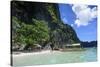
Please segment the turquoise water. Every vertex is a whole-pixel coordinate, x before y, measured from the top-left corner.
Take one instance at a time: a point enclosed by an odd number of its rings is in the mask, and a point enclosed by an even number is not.
[[[38,65],[42,65],[47,64],[45,65],[50,64],[56,64],[69,63],[84,62],[90,62],[97,61],[97,49],[95,48],[86,48],[86,50],[80,51],[72,51],[62,52],[52,53],[52,52],[48,54],[34,55],[25,56],[17,57],[13,57],[13,66],[25,66]]]

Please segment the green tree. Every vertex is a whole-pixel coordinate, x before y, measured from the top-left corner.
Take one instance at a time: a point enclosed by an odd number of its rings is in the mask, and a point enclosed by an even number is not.
[[[15,27],[16,25],[17,24],[21,27],[17,28],[14,28],[14,27],[12,28],[16,31],[13,33],[17,34],[13,36],[16,37],[14,39],[15,43],[20,43],[21,45],[25,44],[31,46],[33,45],[34,47],[34,44],[38,44],[43,45],[41,44],[49,39],[49,29],[45,21],[39,20],[41,21],[34,19],[33,18],[33,23],[31,24],[26,24],[23,22],[17,22],[19,21],[16,17],[17,21],[14,19],[14,18],[12,19],[16,21],[16,24],[13,24]],[[14,21],[11,23],[15,23]]]

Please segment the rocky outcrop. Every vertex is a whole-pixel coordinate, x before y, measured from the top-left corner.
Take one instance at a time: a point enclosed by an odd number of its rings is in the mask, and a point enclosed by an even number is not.
[[[22,23],[28,24],[32,24],[35,22],[32,22],[32,19],[41,20],[39,21],[43,20],[46,21],[46,25],[47,25],[49,29],[49,33],[50,39],[44,43],[46,44],[50,42],[54,44],[54,46],[58,47],[62,47],[62,45],[69,43],[76,43],[80,42],[80,41],[77,36],[76,32],[74,30],[70,25],[66,24],[63,23],[60,18],[60,14],[58,4],[53,3],[49,3],[33,2],[17,1],[12,1],[11,4],[11,16],[17,17]]]

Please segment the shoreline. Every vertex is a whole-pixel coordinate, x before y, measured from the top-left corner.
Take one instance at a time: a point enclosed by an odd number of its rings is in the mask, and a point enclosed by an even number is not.
[[[45,50],[46,51],[34,52],[30,52],[24,53],[26,52],[20,52],[17,54],[11,54],[13,58],[14,57],[18,57],[31,55],[35,55],[46,54],[51,53],[60,52],[62,51],[57,51]],[[16,53],[17,53],[17,52],[16,51]]]
[[[26,56],[35,55],[48,54],[59,53],[66,52],[79,51],[85,51],[86,49],[87,48],[83,48],[79,49],[72,49],[60,50],[52,50],[54,51],[50,50],[44,50],[36,52],[29,52],[25,51],[27,52],[16,51],[11,54],[12,57],[21,57]]]
[[[58,52],[67,52],[71,51],[69,52],[76,51],[82,51],[86,49],[81,49],[83,48],[79,49],[81,48],[77,49],[71,49],[59,50],[52,50],[54,51],[50,50],[44,50],[36,52],[29,52],[25,51],[27,52],[16,51],[11,54],[13,57],[19,57],[23,56],[34,55],[47,54]]]

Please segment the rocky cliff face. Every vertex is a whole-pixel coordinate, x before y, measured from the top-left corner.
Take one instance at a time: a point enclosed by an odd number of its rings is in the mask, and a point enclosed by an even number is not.
[[[57,4],[44,3],[38,2],[33,2],[35,3],[31,2],[26,2],[16,1],[12,1],[11,6],[12,4],[12,11],[11,9],[12,13],[12,16],[15,16],[19,19],[27,23],[31,22],[30,23],[32,22],[32,18],[34,18],[40,20],[44,20],[48,22],[50,22],[54,20],[55,21],[60,20],[60,18],[59,9]]]
[[[49,33],[50,38],[47,42],[46,40],[46,43],[51,42],[55,45],[53,46],[62,47],[62,45],[69,43],[76,43],[80,42],[77,36],[75,31],[74,30],[71,26],[66,24],[67,25],[63,24],[63,23],[60,18],[60,14],[58,4],[52,3],[46,3],[34,2],[30,2],[16,1],[12,1],[11,4],[11,16],[17,17],[20,21],[26,24],[30,24],[34,23],[32,21],[32,19],[41,20],[42,20],[46,21],[46,25],[48,26],[50,32]]]

